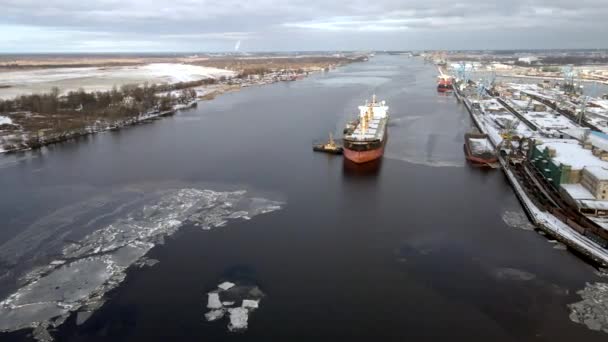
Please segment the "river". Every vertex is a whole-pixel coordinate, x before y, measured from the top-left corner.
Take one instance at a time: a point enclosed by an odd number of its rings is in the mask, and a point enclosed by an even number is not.
[[[47,264],[69,243],[132,213],[140,198],[169,189],[247,190],[249,196],[283,203],[281,209],[208,230],[188,224],[149,251],[148,257],[161,261],[152,267],[131,268],[124,282],[108,294],[107,302],[82,324],[76,326],[74,314],[54,334],[59,341],[224,341],[232,340],[265,341],[475,340],[510,341],[602,341],[607,336],[570,321],[568,304],[581,300],[577,293],[588,282],[602,282],[590,265],[568,251],[557,249],[543,236],[530,229],[512,189],[500,170],[481,170],[465,164],[462,147],[464,133],[472,127],[466,109],[451,96],[439,95],[435,88],[436,68],[412,57],[379,55],[365,63],[353,64],[299,81],[249,88],[200,103],[199,107],[153,123],[100,134],[33,152],[0,157],[0,256],[0,293],[4,298],[18,289],[17,279],[35,266]],[[390,106],[389,139],[385,156],[380,163],[355,167],[338,157],[311,152],[311,142],[332,132],[338,137],[344,124],[373,92]],[[228,333],[225,322],[205,322],[207,293],[224,280],[254,284],[265,292],[259,308],[249,316],[249,329],[241,333]],[[26,339],[25,331],[3,335],[8,340]]]

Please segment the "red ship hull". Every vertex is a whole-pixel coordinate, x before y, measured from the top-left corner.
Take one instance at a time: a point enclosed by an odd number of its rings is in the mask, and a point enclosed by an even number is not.
[[[344,148],[343,155],[349,160],[355,163],[360,164],[370,162],[379,158],[383,156],[384,150],[384,145],[381,147],[376,149],[364,151],[355,151]]]
[[[477,165],[484,166],[488,166],[494,164],[498,162],[498,157],[494,154],[488,154],[484,156],[479,155],[475,155],[472,151],[469,145],[469,138],[483,138],[487,139],[487,135],[483,134],[479,134],[467,133],[465,136],[465,143],[463,147],[466,159],[470,162]]]

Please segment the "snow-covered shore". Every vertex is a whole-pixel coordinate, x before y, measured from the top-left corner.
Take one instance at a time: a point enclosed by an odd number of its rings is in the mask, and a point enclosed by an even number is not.
[[[106,91],[115,86],[119,87],[126,84],[142,84],[146,82],[152,84],[186,82],[197,81],[209,78],[232,77],[236,75],[234,71],[188,64],[168,63],[154,63],[137,66],[106,67],[62,68],[53,68],[5,72],[1,73],[0,86],[0,99],[7,99],[26,94],[39,93],[46,93],[53,87],[57,87],[64,93],[82,88],[86,91]]]

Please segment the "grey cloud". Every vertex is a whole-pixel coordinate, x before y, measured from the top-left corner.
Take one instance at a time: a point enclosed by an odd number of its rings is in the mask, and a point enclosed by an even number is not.
[[[339,49],[515,48],[606,47],[604,36],[608,29],[608,3],[604,0],[487,0],[483,2],[468,0],[415,0],[411,1],[395,0],[341,0],[337,1],[303,0],[286,1],[270,0],[225,0],[221,1],[199,0],[175,0],[170,2],[157,0],[108,0],[88,1],[66,0],[0,0],[0,26],[11,39],[0,37],[0,51],[71,49],[111,50],[114,40],[119,51],[130,46],[135,49],[198,51],[203,50],[231,50],[235,40],[244,40],[242,49],[257,50],[293,49],[302,50]],[[15,37],[23,37],[21,44],[14,44]]]

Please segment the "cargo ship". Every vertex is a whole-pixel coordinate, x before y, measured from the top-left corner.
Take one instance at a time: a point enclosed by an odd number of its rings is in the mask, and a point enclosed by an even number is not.
[[[465,139],[464,150],[467,160],[474,164],[481,166],[489,166],[498,162],[498,157],[491,142],[489,140],[487,134],[471,133],[465,133]]]
[[[343,147],[343,153],[345,158],[355,163],[360,164],[369,162],[382,157],[387,137],[387,128],[389,116],[388,111],[385,101],[378,102],[375,95],[373,95],[371,102],[366,102],[365,106],[359,106],[359,114],[357,118],[347,124],[344,130]]]
[[[441,74],[443,75],[438,76],[438,83],[437,88],[438,92],[445,92],[452,91],[453,89],[453,84],[452,77],[447,75]]]

